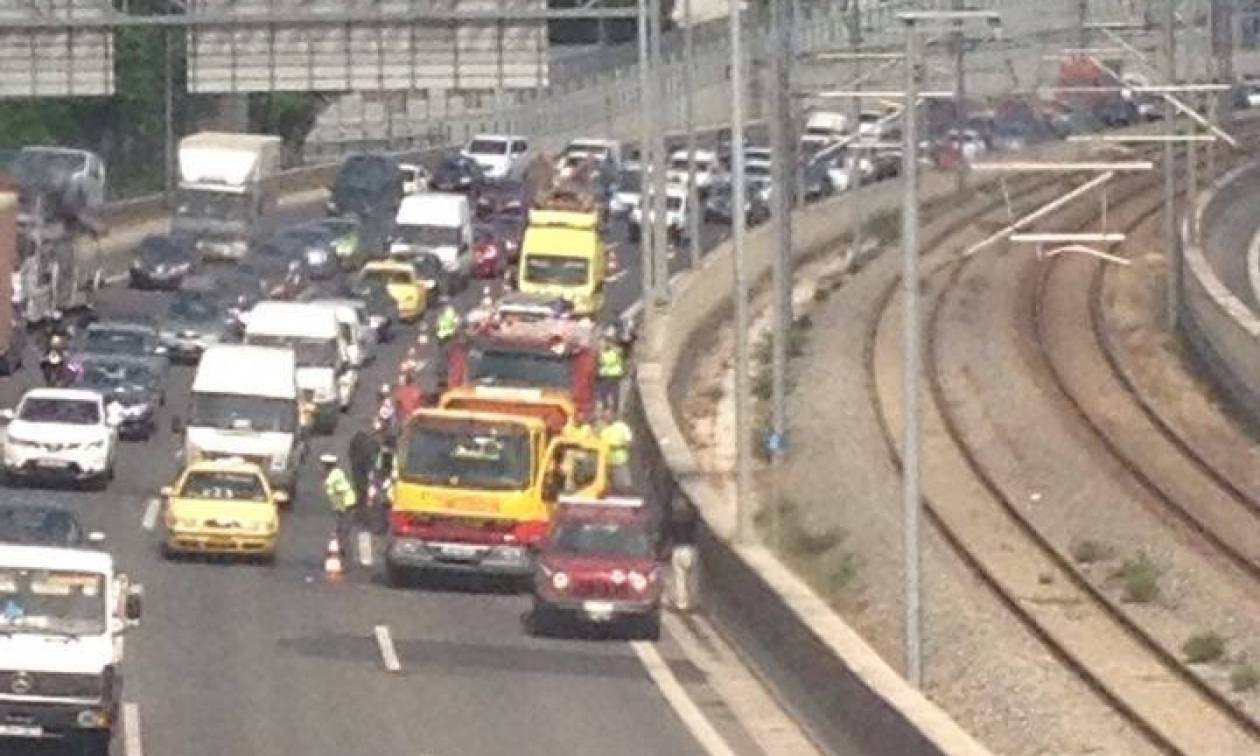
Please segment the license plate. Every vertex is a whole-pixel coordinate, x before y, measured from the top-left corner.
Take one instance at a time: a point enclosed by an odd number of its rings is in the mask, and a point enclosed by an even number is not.
[[[460,544],[445,544],[438,546],[438,553],[444,557],[454,559],[470,559],[477,558],[484,551],[479,547],[471,546]]]
[[[14,725],[0,724],[0,736],[7,737],[34,738],[39,738],[43,736],[44,732],[42,727],[36,726]]]
[[[583,610],[592,620],[605,620],[609,619],[613,616],[615,609],[614,604],[610,602],[594,601],[588,601],[583,603]]]
[[[68,467],[69,463],[63,460],[53,459],[41,459],[37,461],[37,466],[44,468],[55,469],[64,469]]]

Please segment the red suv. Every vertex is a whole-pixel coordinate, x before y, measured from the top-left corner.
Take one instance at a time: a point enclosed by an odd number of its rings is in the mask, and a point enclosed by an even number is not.
[[[596,500],[562,498],[550,530],[535,561],[533,609],[527,621],[532,635],[552,634],[560,625],[620,625],[643,639],[657,640],[660,633],[660,608],[664,585],[663,562],[665,547],[659,531],[641,497],[612,497]]]

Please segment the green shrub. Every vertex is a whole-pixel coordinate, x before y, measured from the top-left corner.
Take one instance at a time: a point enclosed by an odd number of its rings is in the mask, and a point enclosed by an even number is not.
[[[1191,664],[1203,664],[1217,661],[1225,655],[1225,641],[1221,636],[1211,631],[1197,634],[1188,639],[1182,646],[1182,651],[1187,662]]]
[[[1141,552],[1134,558],[1126,559],[1114,576],[1120,580],[1123,586],[1124,600],[1131,603],[1148,603],[1152,601],[1159,595],[1158,576],[1154,565],[1145,552]]]
[[[1249,663],[1243,663],[1233,669],[1230,676],[1231,684],[1234,691],[1239,692],[1245,692],[1253,689],[1260,685],[1260,672],[1254,666]]]

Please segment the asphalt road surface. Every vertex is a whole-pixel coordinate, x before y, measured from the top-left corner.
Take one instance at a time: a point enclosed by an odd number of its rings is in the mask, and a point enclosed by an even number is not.
[[[146,617],[126,638],[125,699],[138,705],[142,750],[151,756],[199,756],[299,754],[354,756],[444,754],[697,754],[703,752],[661,696],[628,643],[614,638],[532,639],[521,626],[529,601],[527,595],[469,589],[387,588],[378,577],[381,543],[373,543],[371,567],[349,560],[350,574],[342,584],[326,583],[321,562],[334,523],[322,493],[315,459],[327,449],[344,455],[349,436],[372,416],[376,386],[391,379],[414,333],[405,328],[363,373],[354,408],[341,421],[334,436],[314,438],[293,508],[283,517],[278,557],[273,566],[204,560],[166,561],[158,553],[161,525],[148,532],[141,526],[151,499],[178,472],[181,439],[170,431],[170,416],[186,410],[192,368],[174,367],[156,435],[146,443],[128,443],[120,450],[116,479],[105,492],[70,492],[87,527],[104,531],[121,568],[146,587]],[[169,295],[116,288],[103,291],[97,304],[100,317],[160,314]],[[609,283],[609,311],[619,312],[638,299],[639,271],[636,249],[621,241],[618,258],[626,270]],[[0,381],[0,406],[13,407],[25,389],[39,384],[33,350],[22,373]],[[386,671],[376,628],[386,627],[402,671]],[[687,666],[667,635],[658,647],[671,665]],[[460,297],[461,309],[480,298],[480,286]],[[720,237],[714,229],[705,229],[706,248]],[[614,223],[611,239],[624,240],[624,229]],[[128,753],[122,737],[117,737],[113,753]],[[674,270],[685,264],[686,252],[674,255]],[[18,752],[16,744],[2,743],[0,753]]]

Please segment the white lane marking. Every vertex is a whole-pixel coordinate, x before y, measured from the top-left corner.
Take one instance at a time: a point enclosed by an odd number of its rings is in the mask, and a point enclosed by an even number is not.
[[[124,702],[122,710],[123,752],[127,756],[143,756],[143,748],[140,723],[140,712],[138,703],[132,702]]]
[[[150,498],[143,515],[141,525],[143,530],[148,531],[153,531],[156,526],[161,507],[161,501],[157,498]]]
[[[370,533],[366,531],[359,531],[357,538],[357,544],[358,556],[360,564],[365,567],[371,567],[373,563],[372,538]]]
[[[643,641],[631,641],[630,645],[664,698],[705,751],[712,756],[735,756],[735,753],[688,695],[652,643]]]
[[[1247,251],[1246,259],[1247,273],[1254,300],[1260,301],[1260,229],[1258,229],[1252,238]]]
[[[378,624],[374,629],[375,638],[384,666],[387,671],[396,673],[401,671],[401,667],[388,626]]]

